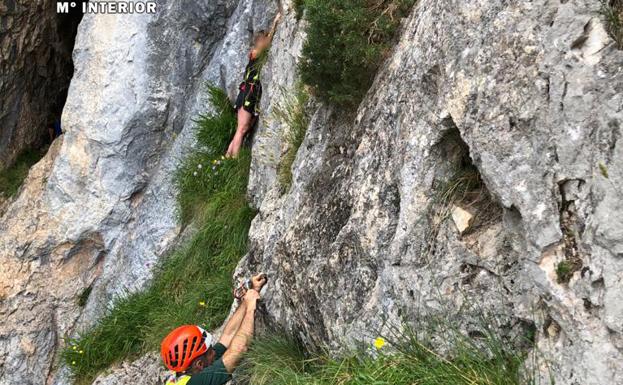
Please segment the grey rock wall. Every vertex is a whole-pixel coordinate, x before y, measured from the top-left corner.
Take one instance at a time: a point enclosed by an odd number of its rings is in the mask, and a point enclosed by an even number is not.
[[[261,194],[260,212],[250,231],[251,249],[239,271],[264,270],[273,278],[265,298],[264,325],[287,329],[309,345],[344,346],[344,338],[368,341],[384,330],[382,326],[406,319],[415,324],[423,315],[433,313],[455,318],[468,333],[482,329],[481,315],[493,320],[506,333],[530,335],[534,329],[543,384],[552,376],[558,384],[623,384],[621,332],[623,321],[620,283],[623,266],[621,257],[622,153],[619,141],[623,104],[623,53],[612,44],[598,15],[599,1],[474,2],[421,0],[406,24],[400,40],[353,119],[340,111],[324,108],[317,109],[294,166],[294,186],[289,194],[282,196],[277,185],[266,191],[252,185],[251,195]],[[461,202],[476,217],[471,229],[461,235],[438,198],[456,169],[468,168],[472,162],[484,182],[476,197],[464,197]],[[574,266],[570,281],[560,283],[555,269],[562,260]],[[273,180],[269,173],[263,173],[251,177]]]

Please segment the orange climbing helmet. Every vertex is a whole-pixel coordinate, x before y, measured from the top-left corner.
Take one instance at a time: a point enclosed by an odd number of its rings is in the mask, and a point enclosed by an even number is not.
[[[183,372],[187,370],[195,359],[206,353],[208,349],[212,344],[212,335],[203,329],[195,325],[185,325],[175,329],[164,338],[161,344],[161,356],[167,368],[175,372]]]

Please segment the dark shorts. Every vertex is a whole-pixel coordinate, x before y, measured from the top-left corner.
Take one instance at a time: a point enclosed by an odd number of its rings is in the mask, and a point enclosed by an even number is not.
[[[235,108],[237,112],[241,108],[250,113],[255,117],[259,116],[259,104],[261,99],[262,89],[261,83],[258,82],[254,84],[248,83],[242,83],[239,88],[239,92],[238,96],[236,100]]]

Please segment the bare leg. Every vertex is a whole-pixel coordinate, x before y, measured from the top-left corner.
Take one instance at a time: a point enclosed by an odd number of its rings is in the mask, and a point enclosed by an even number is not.
[[[242,108],[240,108],[238,112],[237,119],[237,129],[235,134],[230,144],[225,157],[232,158],[237,157],[240,151],[244,138],[244,137],[250,128],[253,116],[252,114]]]

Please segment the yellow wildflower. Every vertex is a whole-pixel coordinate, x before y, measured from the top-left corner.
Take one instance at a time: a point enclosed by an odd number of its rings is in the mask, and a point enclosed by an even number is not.
[[[76,361],[72,361],[72,365],[76,365]]]
[[[77,346],[73,346],[73,350],[77,350]]]
[[[83,354],[84,352],[85,351],[81,350],[80,349],[79,354]]]
[[[200,306],[204,306],[207,304],[203,301],[200,301],[199,304]]]
[[[378,337],[374,342],[374,347],[378,350],[379,350],[385,346],[386,342],[382,337]]]

